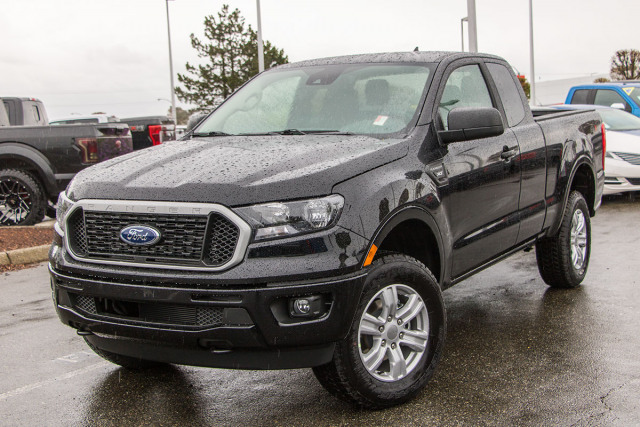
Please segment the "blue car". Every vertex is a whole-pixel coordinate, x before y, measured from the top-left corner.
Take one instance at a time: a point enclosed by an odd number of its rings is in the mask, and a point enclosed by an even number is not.
[[[582,104],[599,105],[621,109],[634,115],[640,117],[640,81],[626,81],[622,82],[614,82],[575,86],[570,89],[566,99],[565,104]]]

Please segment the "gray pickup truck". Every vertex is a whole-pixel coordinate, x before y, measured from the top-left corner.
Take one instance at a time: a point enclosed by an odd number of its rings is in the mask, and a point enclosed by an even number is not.
[[[491,55],[437,52],[414,52],[328,58],[278,66],[262,73],[237,91],[180,141],[170,142],[97,165],[79,173],[60,198],[55,237],[50,253],[51,283],[56,309],[62,322],[78,330],[92,349],[109,361],[133,369],[168,363],[240,369],[312,368],[320,383],[335,395],[363,407],[380,408],[401,403],[416,395],[429,381],[442,355],[447,326],[442,291],[514,253],[535,246],[540,274],[549,287],[578,287],[587,273],[591,247],[590,219],[600,205],[604,179],[605,134],[599,115],[592,111],[559,112],[534,119],[517,78],[504,60]]]
[[[127,124],[119,123],[59,125],[50,126],[44,104],[39,99],[0,97],[0,225],[27,225],[39,222],[46,215],[55,216],[54,205],[60,192],[64,190],[66,186],[76,173],[88,166],[132,151],[132,141]]]

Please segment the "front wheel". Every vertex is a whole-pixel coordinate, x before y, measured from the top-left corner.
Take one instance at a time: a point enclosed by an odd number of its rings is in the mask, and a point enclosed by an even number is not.
[[[0,171],[0,225],[4,226],[19,225],[31,225],[40,222],[44,216],[46,204],[46,200],[42,187],[33,175],[26,171],[14,169],[5,169]]]
[[[446,330],[446,316],[440,288],[436,280],[426,267],[416,260],[407,256],[394,254],[385,256],[375,261],[366,281],[363,294],[348,336],[337,344],[333,359],[330,363],[314,368],[314,373],[322,385],[331,393],[358,406],[375,409],[397,405],[410,399],[423,389],[432,376],[442,353]]]
[[[587,204],[582,194],[574,190],[570,195],[560,228],[555,236],[541,240],[536,243],[536,255],[539,271],[543,279],[549,286],[557,288],[572,288],[580,285],[586,274],[589,262],[591,247],[590,215]]]

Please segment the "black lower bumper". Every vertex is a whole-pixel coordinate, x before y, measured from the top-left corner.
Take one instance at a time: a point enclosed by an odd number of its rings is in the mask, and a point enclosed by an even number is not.
[[[152,285],[82,276],[55,270],[50,267],[56,309],[62,322],[79,330],[94,346],[110,352],[149,360],[190,365],[242,369],[276,369],[310,367],[330,362],[333,353],[334,343],[347,335],[359,300],[366,275],[360,274],[309,282],[285,282],[254,287],[183,287],[177,284],[173,287]],[[292,316],[290,309],[291,299],[320,296],[324,306],[314,319]]]

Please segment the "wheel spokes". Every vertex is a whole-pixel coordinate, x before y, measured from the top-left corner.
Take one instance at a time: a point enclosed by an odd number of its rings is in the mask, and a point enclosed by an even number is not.
[[[424,308],[424,304],[421,298],[416,294],[414,294],[409,297],[407,301],[401,309],[396,313],[396,317],[400,319],[405,323],[409,322]]]
[[[401,351],[399,345],[394,348],[387,348],[387,354],[389,362],[390,368],[389,374],[393,380],[397,380],[407,375],[407,366],[406,361],[402,352]]]
[[[386,353],[386,349],[380,344],[379,340],[367,353],[363,358],[363,362],[366,368],[370,371],[376,371],[385,359]]]
[[[382,292],[381,296],[383,304],[383,318],[390,316],[395,316],[397,310],[398,304],[398,297],[397,290],[395,286],[389,286]]]
[[[365,313],[362,319],[360,327],[360,333],[365,335],[380,336],[381,334],[379,328],[384,326],[385,322],[379,318],[377,318],[369,313]]]
[[[403,338],[401,338],[399,344],[403,346],[409,347],[412,351],[423,352],[426,348],[427,343],[429,337],[427,332],[422,331],[418,330],[403,330]]]

